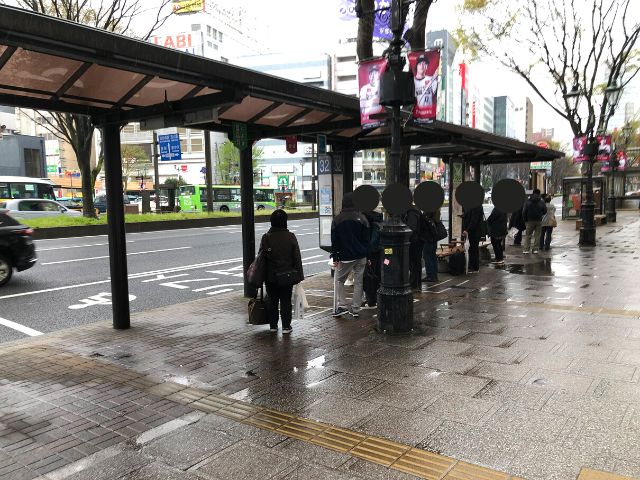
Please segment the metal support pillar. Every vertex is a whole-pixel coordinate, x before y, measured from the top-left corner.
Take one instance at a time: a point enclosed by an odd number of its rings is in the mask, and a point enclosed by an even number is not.
[[[474,171],[474,181],[480,184],[481,182],[481,166],[480,162],[475,162],[472,164]]]
[[[255,257],[256,250],[255,245],[254,201],[252,146],[253,141],[249,140],[246,148],[240,150],[240,176],[241,198],[242,232],[243,270],[245,273],[253,261]],[[245,297],[255,297],[256,293],[256,289],[247,283],[246,276],[244,277],[244,293]]]
[[[122,163],[120,145],[120,128],[118,124],[110,124],[103,127],[105,158],[104,165],[106,181],[110,270],[112,301],[113,325],[115,329],[128,329],[130,325],[130,316],[126,248],[126,240],[122,178]]]
[[[609,177],[610,185],[610,190],[608,199],[607,204],[607,223],[612,223],[617,221],[616,203],[615,188],[615,173],[618,166],[617,158],[616,156],[617,154],[614,150],[614,154],[610,163],[610,173]]]
[[[316,180],[316,167],[317,159],[316,155],[315,144],[312,144],[312,180],[311,178],[312,184],[312,211],[315,211],[317,208],[317,203]]]
[[[159,164],[158,141],[157,133],[154,129],[153,134],[152,157],[154,169],[154,178],[155,200],[155,210],[157,214],[161,211],[160,196]]]
[[[343,164],[343,192],[344,194],[353,192],[353,160],[355,152],[351,150],[342,152]]]
[[[213,182],[212,177],[212,167],[211,140],[209,131],[204,131],[204,142],[205,154],[206,196],[207,197],[206,208],[209,213],[213,212],[213,193],[212,186]]]

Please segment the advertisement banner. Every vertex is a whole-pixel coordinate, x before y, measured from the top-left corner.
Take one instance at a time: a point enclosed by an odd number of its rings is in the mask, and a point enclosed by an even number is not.
[[[291,154],[295,154],[297,151],[297,147],[298,145],[297,140],[297,136],[286,136],[285,138],[286,144],[286,148],[287,152]]]
[[[390,8],[391,4],[391,0],[375,0],[374,4],[376,12],[374,14],[374,26],[373,37],[382,39],[391,40],[393,37],[393,33],[391,30],[391,13]],[[356,0],[338,0],[339,6],[339,18],[344,21],[352,21],[357,20],[356,7]]]
[[[205,9],[205,0],[174,0],[172,7],[174,13],[179,14],[195,12],[204,11]]]
[[[380,78],[387,68],[387,59],[376,59],[360,63],[358,71],[359,93],[361,116],[361,124],[363,128],[374,128],[384,125],[384,119],[371,119],[371,115],[383,113],[385,108],[380,104]]]
[[[616,167],[616,171],[624,171],[628,162],[628,157],[624,151],[618,151],[617,154],[618,166]],[[611,170],[611,167],[609,162],[605,163],[602,163],[601,168],[601,172],[607,172]]]
[[[599,144],[597,158],[596,156],[597,161],[602,162],[609,162],[610,160],[612,149],[612,135],[601,135],[596,137]]]
[[[577,137],[573,139],[573,164],[578,163],[589,160],[584,153],[584,149],[587,143],[587,136],[580,136],[582,137]]]
[[[428,51],[417,51],[409,52],[408,56],[410,68],[414,78],[416,102],[414,106],[412,117],[417,123],[428,123],[434,121],[436,117],[437,103],[438,79],[438,71],[440,60],[440,54],[439,50],[430,50]]]

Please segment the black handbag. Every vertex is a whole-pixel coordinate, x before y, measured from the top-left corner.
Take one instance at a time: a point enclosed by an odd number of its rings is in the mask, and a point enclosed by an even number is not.
[[[257,288],[261,287],[265,281],[267,276],[267,256],[266,251],[260,250],[256,258],[251,264],[248,269],[246,275],[247,280],[250,285]]]
[[[447,230],[442,221],[438,220],[435,222],[436,230],[436,237],[437,241],[444,239],[448,237],[448,234]]]
[[[249,301],[248,308],[248,323],[254,325],[261,325],[269,323],[267,312],[267,302],[264,298],[263,294],[263,290],[264,289],[260,288],[260,298],[254,298]]]
[[[299,283],[299,275],[297,270],[293,269],[292,270],[288,270],[281,272],[276,272],[275,274],[276,282],[277,286],[282,287],[292,286]]]

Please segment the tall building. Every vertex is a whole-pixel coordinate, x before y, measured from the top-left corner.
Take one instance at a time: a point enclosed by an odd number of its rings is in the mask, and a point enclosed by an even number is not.
[[[521,141],[532,143],[533,141],[533,105],[531,101],[528,97],[526,97],[519,101],[515,108],[515,116],[514,120],[515,124],[515,138]]]
[[[623,90],[615,112],[611,119],[609,120],[608,129],[609,131],[622,128],[626,122],[640,118],[640,76],[636,76],[629,84],[625,86]]]
[[[333,81],[332,62],[331,55],[327,54],[315,54],[295,55],[280,53],[273,53],[269,54],[243,56],[232,59],[233,63],[239,66],[287,79],[311,86],[332,90]]]
[[[494,132],[494,97],[483,97],[481,103],[482,107],[480,123],[478,128],[487,132],[492,133]]]
[[[429,49],[439,48],[441,53],[440,72],[440,90],[438,96],[438,108],[437,119],[443,121],[457,123],[454,113],[454,77],[456,70],[454,66],[457,49],[457,44],[455,40],[447,30],[429,31],[426,37],[426,44]]]
[[[539,132],[535,132],[533,133],[532,142],[536,143],[535,142],[547,140],[552,140],[554,137],[554,128],[542,128]]]
[[[512,100],[507,96],[500,96],[498,97],[494,97],[494,134],[516,139],[515,122],[515,106]]]

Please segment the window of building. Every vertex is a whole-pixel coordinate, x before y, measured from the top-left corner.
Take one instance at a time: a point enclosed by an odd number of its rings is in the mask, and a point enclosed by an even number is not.
[[[188,152],[188,147],[187,140],[185,139],[181,139],[180,142],[181,152],[184,153]]]
[[[337,61],[340,62],[355,62],[356,60],[356,56],[343,56],[341,57],[337,57]]]
[[[128,124],[124,126],[122,130],[122,133],[127,134],[131,134],[135,133],[135,126],[132,124]]]
[[[223,34],[222,32],[218,32],[218,41],[221,42],[223,41]]]
[[[200,31],[201,27],[201,25],[199,24],[192,24],[191,26],[191,30],[194,31]]]
[[[213,48],[214,50],[218,50],[218,48],[219,48],[217,44],[213,44]]]
[[[357,76],[355,75],[342,75],[344,76],[339,76],[337,77],[338,81],[353,81],[357,80]]]
[[[207,36],[212,36],[212,28],[209,26],[207,26]]]
[[[28,177],[40,177],[44,176],[41,170],[41,151],[38,149],[24,149],[25,169],[25,175]]]
[[[191,140],[191,152],[202,152],[203,150],[203,138],[192,137]]]
[[[185,128],[177,128],[177,133],[182,136],[185,136],[187,133],[187,129]]]
[[[213,48],[213,43],[211,41],[207,41],[207,45],[209,48]]]
[[[214,27],[212,30],[212,37],[215,39],[219,38],[218,37],[218,32]]]

